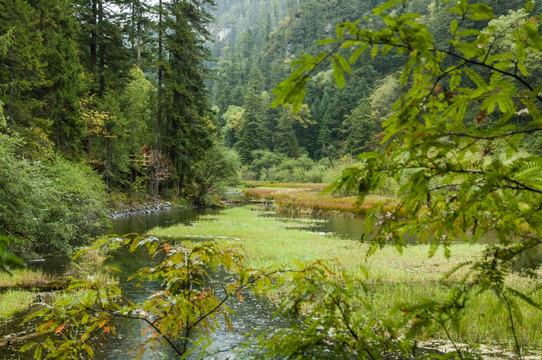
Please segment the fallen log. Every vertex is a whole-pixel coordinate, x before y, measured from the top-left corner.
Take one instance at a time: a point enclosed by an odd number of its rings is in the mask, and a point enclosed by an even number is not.
[[[6,336],[1,339],[0,340],[0,348],[12,345],[22,341],[30,340],[31,339],[40,336],[41,334],[37,332],[25,335],[17,334],[11,334]]]

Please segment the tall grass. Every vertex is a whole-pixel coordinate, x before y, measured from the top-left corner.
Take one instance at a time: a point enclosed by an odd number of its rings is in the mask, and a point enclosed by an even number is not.
[[[390,210],[396,199],[392,197],[375,195],[371,195],[367,196],[362,204],[358,203],[358,198],[354,196],[338,196],[322,193],[323,187],[319,187],[311,186],[303,187],[303,185],[312,185],[310,184],[261,184],[262,186],[254,188],[250,188],[244,191],[245,195],[261,199],[273,199],[275,203],[275,208],[279,211],[298,213],[336,213],[357,215],[360,216],[364,214],[375,205],[380,203],[389,204]],[[281,186],[271,186],[273,185],[283,185]]]
[[[30,305],[35,301],[36,296],[33,292],[25,291],[13,290],[15,291],[8,291],[0,294],[0,321],[4,321],[8,318],[17,313],[29,309]]]
[[[40,271],[35,271],[27,269],[20,269],[12,272],[12,275],[2,272],[0,274],[0,288],[25,288],[30,289],[36,287],[41,287],[53,281],[52,277]]]

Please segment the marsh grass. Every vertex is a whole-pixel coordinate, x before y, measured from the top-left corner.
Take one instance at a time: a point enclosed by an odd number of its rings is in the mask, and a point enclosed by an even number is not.
[[[323,183],[271,183],[267,182],[247,181],[249,182],[244,182],[245,186],[249,188],[257,188],[261,187],[274,188],[303,188],[318,189],[322,190],[330,184]]]
[[[332,260],[336,269],[343,269],[356,278],[364,280],[371,290],[370,300],[372,304],[373,316],[398,317],[402,315],[398,310],[404,304],[416,304],[423,299],[444,300],[451,289],[464,274],[457,273],[444,280],[444,275],[461,263],[478,259],[483,255],[484,245],[463,243],[451,245],[451,258],[446,258],[442,249],[429,259],[429,244],[408,245],[401,256],[393,246],[385,247],[369,257],[365,256],[369,245],[350,240],[344,240],[335,236],[315,234],[300,227],[307,225],[308,219],[303,219],[295,230],[291,228],[293,221],[284,222],[247,208],[232,208],[219,215],[206,216],[190,226],[178,225],[167,228],[155,228],[149,233],[163,239],[188,241],[195,236],[219,239],[224,245],[242,245],[252,266],[259,267],[270,267],[293,268],[296,260],[305,262],[320,259]],[[484,292],[475,295],[464,310],[464,315],[457,330],[451,331],[458,342],[512,345],[512,335],[509,329],[508,316],[501,301],[492,293]],[[522,345],[538,348],[542,347],[542,312],[523,302],[519,302],[519,309],[523,315],[522,322],[517,324]],[[527,292],[541,281],[511,273],[506,281],[518,290]],[[445,337],[441,329],[426,329],[421,341]],[[534,299],[542,302],[542,290],[532,293]],[[369,274],[366,279],[362,266]],[[220,240],[229,237],[237,240]]]
[[[358,204],[358,198],[354,196],[339,196],[321,193],[325,186],[317,187],[312,184],[262,184],[258,187],[250,188],[244,191],[244,195],[260,199],[274,199],[276,210],[297,213],[337,213],[359,215],[363,215],[376,204],[384,204],[384,207],[392,208],[394,198],[385,196],[375,195],[371,195],[367,196],[362,204]]]
[[[25,288],[27,289],[43,287],[43,286],[48,284],[53,280],[52,276],[45,274],[40,271],[36,271],[28,269],[13,270],[12,275],[4,272],[0,272],[0,288]]]
[[[28,291],[11,290],[0,294],[0,321],[5,321],[10,317],[18,313],[23,311],[28,310],[32,303],[34,303],[36,298],[36,294]]]

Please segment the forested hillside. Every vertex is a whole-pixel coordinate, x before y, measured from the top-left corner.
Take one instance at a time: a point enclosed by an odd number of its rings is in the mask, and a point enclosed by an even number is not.
[[[398,76],[406,60],[405,56],[391,53],[385,59],[365,53],[359,66],[354,67],[343,90],[335,85],[333,70],[329,67],[323,67],[309,80],[305,103],[295,116],[288,108],[268,108],[273,98],[272,89],[290,73],[292,63],[303,53],[313,54],[322,50],[319,40],[335,36],[335,26],[344,21],[355,21],[371,14],[372,9],[385,2],[380,0],[304,1],[262,1],[218,1],[213,30],[216,79],[211,85],[212,101],[217,113],[215,121],[226,144],[238,152],[244,165],[244,178],[258,178],[270,180],[307,181],[322,181],[322,170],[342,158],[379,148],[381,124],[394,111],[392,105],[404,92],[399,85]],[[429,26],[438,43],[448,33],[452,16],[447,10],[452,4],[431,0],[410,0],[401,5],[401,11],[418,13],[423,16],[417,21]],[[492,22],[503,29],[522,18],[522,1],[485,1],[500,18]],[[294,164],[313,174],[310,178],[295,175],[284,163],[292,163],[292,158]],[[483,26],[467,19],[465,26]],[[539,64],[531,64],[534,74],[540,71]],[[527,145],[533,150],[534,140],[530,139]]]
[[[212,122],[213,115],[204,82],[210,75],[204,62],[210,60],[210,50],[204,45],[210,35],[208,31],[212,18],[207,10],[212,2],[120,0],[1,0],[0,5],[0,167],[0,235],[21,239],[32,249],[68,251],[75,238],[83,238],[105,222],[108,200],[117,203],[133,199],[143,202],[148,195],[164,195],[168,197],[182,197],[199,204],[217,179],[233,174],[236,158],[226,155]],[[219,175],[207,176],[219,167]]]

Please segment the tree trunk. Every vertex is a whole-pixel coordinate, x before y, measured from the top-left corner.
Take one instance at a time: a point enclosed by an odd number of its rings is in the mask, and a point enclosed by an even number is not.
[[[162,0],[159,0],[159,18],[158,41],[158,84],[157,119],[157,140],[156,144],[158,151],[161,151],[161,141],[162,119],[162,106],[163,102],[162,98],[163,94],[162,87],[163,78],[162,57],[162,43],[163,39],[162,22]]]
[[[102,35],[98,49],[99,53],[98,55],[99,57],[99,95],[103,95],[105,91],[105,58],[106,48],[105,39]],[[103,0],[98,0],[98,23],[101,25],[103,22]]]
[[[140,5],[137,10],[136,36],[137,52],[137,65],[140,69],[141,67],[141,33],[142,29],[141,28],[141,21],[142,13]]]
[[[94,74],[96,70],[97,46],[97,27],[96,29],[98,15],[97,4],[97,0],[92,0],[92,13],[90,21],[91,27],[90,55],[90,71]]]

